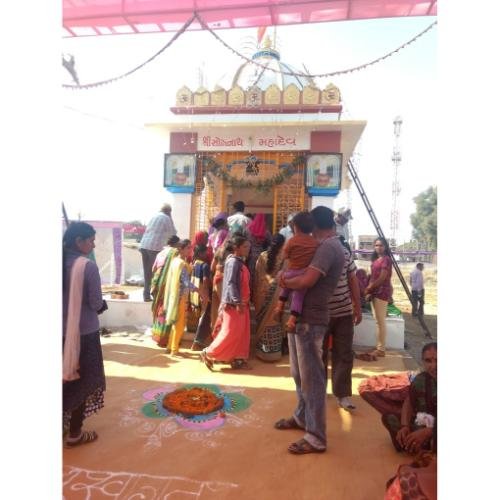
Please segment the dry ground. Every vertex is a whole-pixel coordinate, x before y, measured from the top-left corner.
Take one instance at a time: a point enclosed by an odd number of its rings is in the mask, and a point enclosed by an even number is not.
[[[380,415],[358,395],[358,385],[366,377],[384,372],[399,372],[405,370],[405,352],[391,350],[387,356],[374,363],[355,360],[353,375],[353,400],[358,409],[351,413],[341,410],[332,396],[327,397],[327,426],[328,450],[322,455],[294,456],[287,452],[287,445],[303,436],[300,431],[277,431],[272,424],[280,418],[289,416],[296,404],[296,395],[287,357],[273,364],[251,359],[252,371],[233,371],[226,365],[216,365],[214,372],[209,372],[196,355],[188,350],[189,342],[183,342],[184,358],[171,358],[146,335],[121,331],[102,339],[107,385],[104,409],[86,421],[86,427],[98,431],[99,439],[94,443],[72,449],[63,449],[63,487],[66,500],[142,499],[159,500],[167,498],[171,500],[375,500],[383,497],[386,482],[396,471],[400,463],[409,461],[409,457],[397,453],[393,448],[389,437],[380,422]],[[174,418],[147,418],[140,410],[147,401],[146,393],[156,389],[171,390],[185,383],[216,384],[226,392],[239,393],[250,399],[251,405],[246,410],[233,414],[226,414],[224,424],[207,431],[184,427]]]
[[[144,332],[116,331],[102,338],[107,380],[106,404],[103,410],[86,422],[86,426],[97,431],[100,437],[96,443],[64,451],[63,489],[66,500],[89,500],[145,498],[152,499],[242,500],[246,499],[281,500],[375,500],[383,497],[386,482],[396,471],[400,463],[410,462],[409,457],[395,452],[380,422],[380,415],[358,395],[358,384],[367,377],[386,372],[399,372],[416,367],[412,357],[419,361],[421,345],[427,341],[418,322],[409,314],[410,305],[402,293],[402,287],[394,280],[395,302],[405,316],[406,351],[389,351],[387,356],[371,363],[355,360],[353,372],[353,400],[357,408],[352,414],[340,409],[331,395],[327,402],[327,431],[329,446],[325,455],[293,456],[285,451],[288,444],[302,435],[298,431],[275,431],[273,422],[290,414],[297,401],[287,356],[274,365],[251,359],[252,371],[235,372],[220,364],[212,374],[189,350],[188,334],[183,342],[184,357],[175,359],[165,355]],[[159,388],[172,388],[185,383],[214,383],[227,392],[240,392],[251,400],[251,407],[240,413],[228,416],[223,426],[207,431],[184,428],[175,419],[149,418],[141,413],[147,391]],[[436,272],[428,269],[426,273],[426,287],[429,291],[425,320],[433,336],[437,338]],[[141,287],[120,286],[105,288],[132,291]],[[406,277],[409,269],[402,268]]]

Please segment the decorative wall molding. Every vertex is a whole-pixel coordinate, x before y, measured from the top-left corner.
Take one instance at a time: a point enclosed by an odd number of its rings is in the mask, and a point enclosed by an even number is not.
[[[256,86],[250,88],[246,90],[237,85],[228,90],[217,86],[212,92],[202,87],[193,92],[186,85],[177,90],[175,106],[171,110],[176,113],[205,113],[264,112],[268,111],[277,112],[315,112],[320,110],[324,112],[341,112],[342,108],[340,89],[331,83],[322,90],[315,86],[307,85],[302,90],[293,83],[281,90],[276,84],[272,84],[264,90]]]

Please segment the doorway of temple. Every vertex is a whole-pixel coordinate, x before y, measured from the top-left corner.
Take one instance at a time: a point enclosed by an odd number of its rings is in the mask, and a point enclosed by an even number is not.
[[[304,153],[296,151],[250,152],[244,151],[202,153],[198,155],[196,183],[192,210],[191,237],[196,231],[208,229],[211,218],[221,212],[232,213],[232,204],[237,201],[243,201],[246,207],[244,212],[252,214],[265,213],[268,230],[274,233],[287,224],[287,215],[306,209],[304,164],[302,160]]]

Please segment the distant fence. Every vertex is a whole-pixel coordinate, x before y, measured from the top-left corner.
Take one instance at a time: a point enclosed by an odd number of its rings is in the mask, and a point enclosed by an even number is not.
[[[392,253],[395,255],[397,260],[409,262],[416,262],[420,260],[423,262],[432,263],[436,263],[437,259],[437,252],[435,251],[422,250],[400,251],[391,249]],[[355,257],[361,258],[363,260],[367,260],[373,252],[372,250],[358,250],[360,249],[351,251]]]

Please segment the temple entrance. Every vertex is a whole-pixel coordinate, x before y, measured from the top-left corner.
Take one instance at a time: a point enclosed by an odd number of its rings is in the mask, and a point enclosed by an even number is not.
[[[205,153],[199,155],[198,159],[196,183],[192,209],[193,218],[191,226],[193,232],[207,229],[210,224],[210,219],[222,211],[231,214],[234,201],[243,201],[246,207],[245,213],[265,213],[268,230],[274,233],[286,224],[288,215],[305,209],[304,164],[297,159],[301,157],[300,152],[281,151],[277,152],[253,152],[230,151],[232,152]]]
[[[266,218],[266,223],[268,230],[272,232],[273,228],[274,214],[274,207],[273,190],[266,192],[262,192],[249,188],[240,188],[228,187],[227,190],[227,205],[228,213],[230,213],[234,202],[239,201],[243,201],[245,204],[245,213],[254,215],[258,213],[264,213]]]

